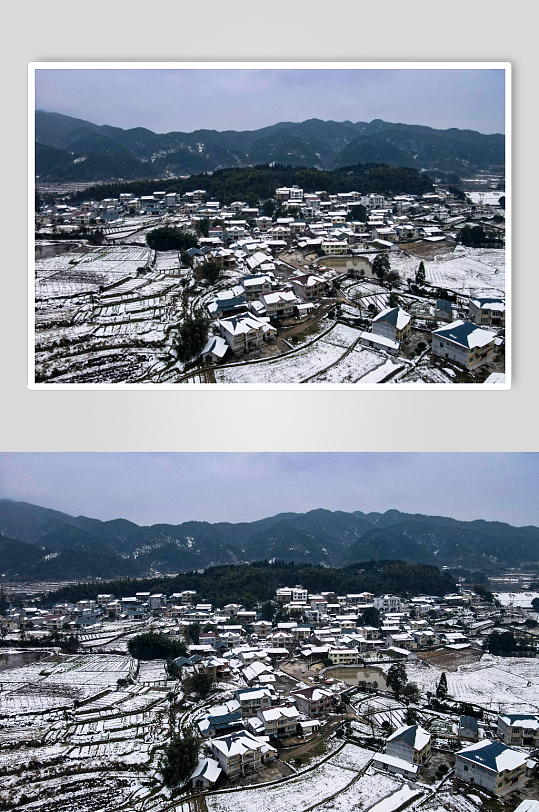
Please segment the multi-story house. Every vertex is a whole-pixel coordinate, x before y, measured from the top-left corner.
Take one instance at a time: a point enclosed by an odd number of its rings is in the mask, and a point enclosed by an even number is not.
[[[294,705],[280,705],[267,709],[259,709],[257,712],[257,718],[262,724],[263,735],[273,738],[280,738],[288,736],[295,735],[297,729],[297,725],[300,713]]]
[[[304,274],[290,278],[289,281],[292,285],[293,291],[298,298],[308,301],[322,297],[326,290],[326,281],[321,277],[316,276],[312,274]]]
[[[372,321],[372,332],[376,334],[381,335],[391,340],[399,343],[404,341],[410,332],[411,328],[411,316],[398,306],[393,308],[387,308],[380,312]]]
[[[258,299],[260,295],[271,292],[272,286],[272,280],[271,276],[264,274],[257,274],[242,277],[242,283],[247,301],[252,301]]]
[[[330,713],[333,709],[335,705],[335,695],[330,691],[326,689],[315,687],[300,689],[291,692],[290,697],[296,704],[300,712],[310,717],[318,717]]]
[[[255,715],[260,708],[269,708],[277,698],[273,691],[267,687],[261,687],[261,688],[237,690],[235,695],[240,704],[243,718],[249,717]]]
[[[387,754],[418,765],[423,765],[429,760],[431,753],[431,737],[429,733],[418,725],[402,726],[388,737],[386,744],[386,752]]]
[[[472,323],[458,320],[432,332],[432,352],[442,358],[450,360],[467,369],[474,369],[491,360],[495,351],[495,334],[490,331],[481,328]]]
[[[505,714],[499,716],[497,722],[497,734],[506,744],[535,747],[539,747],[539,716],[535,715],[517,714]]]
[[[471,784],[477,785],[498,796],[505,795],[521,788],[531,771],[528,767],[528,755],[509,748],[504,744],[488,740],[482,740],[456,753],[455,770],[456,777]]]
[[[478,298],[469,300],[469,318],[476,324],[485,327],[495,327],[497,328],[505,326],[505,302],[499,299],[493,298]]]
[[[328,655],[334,665],[342,665],[357,664],[359,661],[359,653],[357,649],[344,649],[330,648]]]
[[[276,750],[269,743],[267,737],[256,736],[246,731],[242,731],[217,738],[212,739],[211,744],[213,757],[218,761],[221,768],[228,776],[243,775],[248,772],[258,769],[262,764],[275,758]]]
[[[272,339],[276,334],[275,328],[251,314],[242,314],[224,319],[217,320],[216,324],[218,325],[221,336],[226,342],[229,348],[235,353],[246,352],[252,348],[260,346],[262,342]]]

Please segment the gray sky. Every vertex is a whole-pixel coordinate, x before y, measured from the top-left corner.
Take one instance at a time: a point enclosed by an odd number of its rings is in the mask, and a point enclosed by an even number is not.
[[[181,131],[188,132],[198,129],[234,130],[255,129],[284,121],[301,121],[311,118],[330,120],[370,121],[376,118],[394,122],[425,125],[443,129],[453,127],[478,130],[485,133],[504,132],[504,70],[425,69],[421,70],[400,69],[294,69],[231,70],[227,69],[130,69],[38,69],[36,73],[36,108],[84,119],[100,125],[105,124],[126,128],[141,126],[157,132]]]
[[[506,521],[515,525],[539,524],[539,453],[167,453],[72,453],[0,453],[0,497],[33,503],[69,513],[106,520],[121,517],[140,524],[177,523],[188,520],[225,521],[251,521],[287,511],[302,512],[321,507],[332,510],[384,511],[390,508],[467,520],[479,518]]]

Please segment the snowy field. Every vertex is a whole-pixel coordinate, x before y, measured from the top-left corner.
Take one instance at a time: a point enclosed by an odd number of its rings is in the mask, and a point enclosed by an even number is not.
[[[363,347],[357,346],[347,355],[339,360],[334,366],[312,379],[309,383],[331,383],[335,384],[346,383],[365,383],[371,372],[376,370],[384,365],[385,357],[381,354]]]
[[[474,703],[495,711],[503,710],[508,713],[537,713],[539,709],[539,659],[503,658],[484,655],[479,661],[473,664],[460,666],[458,672],[446,672],[449,694],[459,701]],[[436,667],[424,668],[408,662],[406,666],[409,681],[415,681],[423,692],[429,690],[435,692],[442,670]]]
[[[360,331],[342,324],[338,324],[321,338],[301,349],[288,355],[257,364],[248,364],[238,367],[223,368],[215,371],[216,383],[302,383],[336,363],[359,338]]]
[[[453,252],[437,256],[432,260],[424,260],[426,280],[430,284],[446,288],[469,296],[505,296],[505,249],[475,249],[457,245]],[[391,252],[390,259],[391,268],[399,273],[404,279],[408,277],[415,278],[420,259],[414,256],[409,257],[402,251]]]
[[[306,772],[280,785],[262,787],[214,796],[207,796],[206,803],[209,812],[259,812],[264,809],[270,809],[274,812],[300,812],[342,790],[353,781],[358,770],[362,769],[374,754],[352,745],[346,745],[341,752],[311,771]]]

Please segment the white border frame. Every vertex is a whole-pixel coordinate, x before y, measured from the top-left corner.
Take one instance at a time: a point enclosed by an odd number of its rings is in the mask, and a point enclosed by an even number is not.
[[[137,391],[162,390],[190,391],[197,390],[215,391],[219,390],[238,391],[243,390],[378,391],[390,389],[394,392],[410,390],[479,391],[505,391],[511,389],[512,377],[512,199],[511,62],[326,62],[120,62],[67,62],[29,62],[28,67],[28,339],[28,388],[32,390],[133,390]],[[35,382],[35,222],[34,201],[35,179],[35,72],[40,69],[55,70],[115,70],[159,69],[174,70],[292,70],[296,69],[311,70],[373,70],[377,69],[426,70],[444,69],[449,70],[505,70],[505,164],[506,228],[505,232],[506,298],[506,367],[504,384],[429,384],[425,383],[333,384],[160,384],[146,383],[60,384]]]

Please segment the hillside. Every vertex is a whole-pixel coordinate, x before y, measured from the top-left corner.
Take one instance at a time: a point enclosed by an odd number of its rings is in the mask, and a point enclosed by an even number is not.
[[[490,135],[457,129],[439,130],[427,127],[386,122],[378,119],[371,122],[337,122],[312,119],[297,123],[283,122],[254,131],[235,131],[197,130],[191,133],[177,132],[158,134],[141,127],[130,129],[100,125],[52,112],[36,111],[36,173],[41,181],[130,179],[150,177],[159,178],[213,171],[224,168],[279,163],[330,170],[357,163],[382,163],[425,170],[454,172],[503,167],[505,136],[498,134]],[[56,149],[54,154],[43,147]]]
[[[53,579],[134,576],[149,576],[259,560],[301,561],[332,567],[352,565],[359,561],[390,559],[420,564],[478,569],[491,573],[500,568],[534,562],[539,558],[539,529],[535,527],[514,527],[504,523],[479,520],[464,522],[445,517],[405,514],[393,509],[382,513],[346,512],[317,509],[303,514],[287,513],[248,523],[214,523],[191,521],[177,525],[159,524],[144,527],[123,519],[103,521],[81,516],[77,517],[26,503],[0,499],[0,575],[5,579]]]

